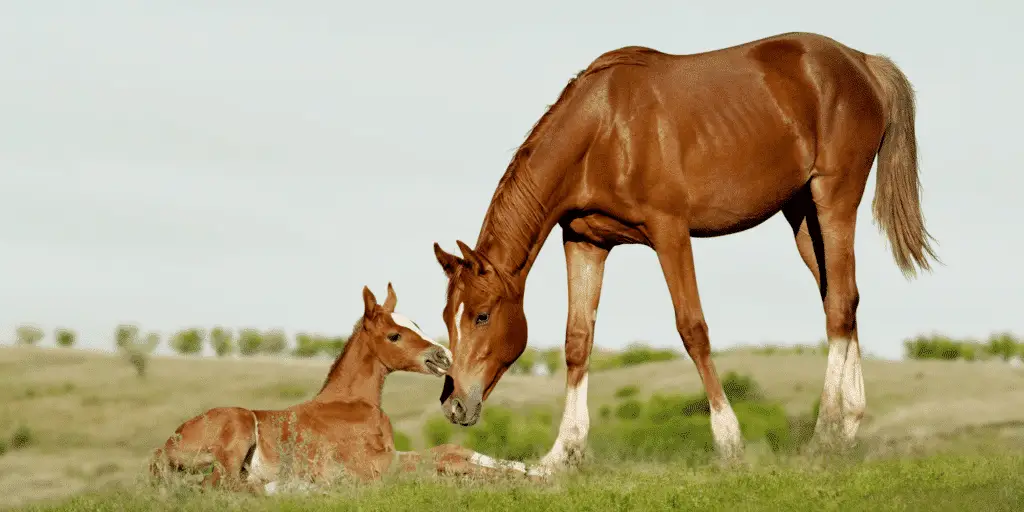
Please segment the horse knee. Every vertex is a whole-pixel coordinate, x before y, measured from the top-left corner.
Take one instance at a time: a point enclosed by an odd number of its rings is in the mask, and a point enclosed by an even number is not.
[[[681,338],[688,353],[695,362],[710,355],[710,346],[708,336],[708,326],[702,315],[677,314],[676,323],[677,332]]]

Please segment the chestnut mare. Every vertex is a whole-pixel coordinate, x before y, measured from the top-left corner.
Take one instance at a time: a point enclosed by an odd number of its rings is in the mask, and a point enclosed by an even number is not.
[[[567,372],[566,402],[557,440],[541,462],[548,471],[573,462],[585,446],[589,425],[587,402],[588,368],[605,262],[610,250],[618,244],[643,244],[655,250],[672,300],[677,331],[702,380],[711,408],[710,421],[717,450],[727,458],[743,454],[740,428],[712,361],[707,328],[698,293],[691,238],[727,235],[755,227],[781,211],[792,228],[799,253],[817,282],[825,313],[829,350],[815,438],[820,442],[852,442],[866,407],[856,320],[858,296],[854,267],[855,220],[874,158],[878,157],[873,216],[888,238],[895,261],[908,279],[937,260],[920,211],[914,93],[908,79],[888,57],[862,53],[822,35],[792,32],[705,53],[676,55],[634,45],[604,53],[573,78],[528,134],[496,187],[474,249],[458,240],[462,258],[433,247],[448,280],[443,318],[448,328],[453,359],[440,400],[449,421],[466,426],[477,423],[483,402],[528,343],[523,300],[527,275],[551,229],[561,225],[568,280],[568,309],[565,345]]]
[[[413,470],[424,457],[416,452],[396,452],[390,420],[381,408],[381,395],[386,376],[393,371],[407,371],[442,376],[450,363],[450,352],[424,335],[413,321],[393,311],[398,298],[389,282],[387,299],[381,307],[368,287],[363,289],[364,314],[356,324],[349,342],[331,367],[321,389],[313,399],[282,410],[253,410],[237,407],[214,408],[183,423],[152,458],[151,471],[158,476],[165,470],[182,471],[214,467],[202,483],[273,493],[284,476],[297,476],[301,486],[325,482],[340,474],[339,469],[364,480],[379,478],[397,460],[399,470]],[[455,445],[433,447],[427,459],[432,458],[438,471],[495,474],[511,469],[521,473],[527,473],[525,464],[508,461],[499,461]]]

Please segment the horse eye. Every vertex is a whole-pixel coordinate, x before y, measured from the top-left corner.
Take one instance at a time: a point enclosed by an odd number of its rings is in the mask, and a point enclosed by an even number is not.
[[[486,323],[488,321],[489,317],[488,313],[479,313],[476,317],[475,322],[477,325],[481,325]]]
[[[400,338],[400,334],[398,333],[392,333],[387,336],[387,337],[389,341],[393,342],[397,342]]]

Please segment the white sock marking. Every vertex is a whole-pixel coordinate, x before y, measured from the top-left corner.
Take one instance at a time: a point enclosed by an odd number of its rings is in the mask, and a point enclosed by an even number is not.
[[[582,445],[589,431],[589,413],[587,403],[589,374],[585,373],[577,386],[568,388],[566,394],[565,406],[562,419],[559,428],[559,433],[554,444],[548,454],[542,459],[541,463],[546,466],[566,462],[569,448],[582,449]]]
[[[861,356],[859,352],[859,343],[851,341],[848,345],[842,378],[842,395],[844,422],[844,435],[848,441],[853,441],[866,407],[866,403],[861,362]]]
[[[829,348],[824,383],[816,428],[817,432],[824,426],[823,421],[835,421],[841,413],[841,405],[840,401],[842,392],[843,376],[850,340],[845,338],[835,338],[829,340]]]
[[[724,405],[718,410],[712,409],[710,413],[710,419],[713,437],[721,453],[730,453],[742,445],[742,438],[740,426],[737,418],[727,399]]]

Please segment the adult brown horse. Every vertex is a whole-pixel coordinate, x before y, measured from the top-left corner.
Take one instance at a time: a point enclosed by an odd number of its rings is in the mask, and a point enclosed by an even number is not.
[[[852,441],[866,408],[856,321],[858,298],[854,264],[854,223],[874,158],[879,155],[873,216],[889,240],[895,261],[907,278],[929,268],[928,256],[936,260],[920,209],[914,95],[910,81],[888,57],[862,53],[820,34],[788,33],[702,54],[674,55],[635,45],[604,53],[571,80],[516,151],[490,202],[474,249],[459,241],[461,259],[434,245],[435,256],[449,278],[444,316],[454,358],[440,399],[445,414],[454,424],[473,425],[500,377],[525,349],[528,333],[523,304],[526,277],[551,229],[561,225],[568,278],[568,309],[565,348],[568,390],[558,438],[541,463],[549,469],[575,460],[588,434],[587,375],[605,261],[611,248],[620,244],[642,244],[655,249],[673,302],[677,330],[700,375],[711,407],[711,427],[719,454],[735,457],[743,452],[740,429],[710,357],[708,331],[698,293],[691,238],[721,236],[753,228],[781,211],[792,227],[798,251],[817,282],[825,311],[829,353],[816,431],[818,441]]]

